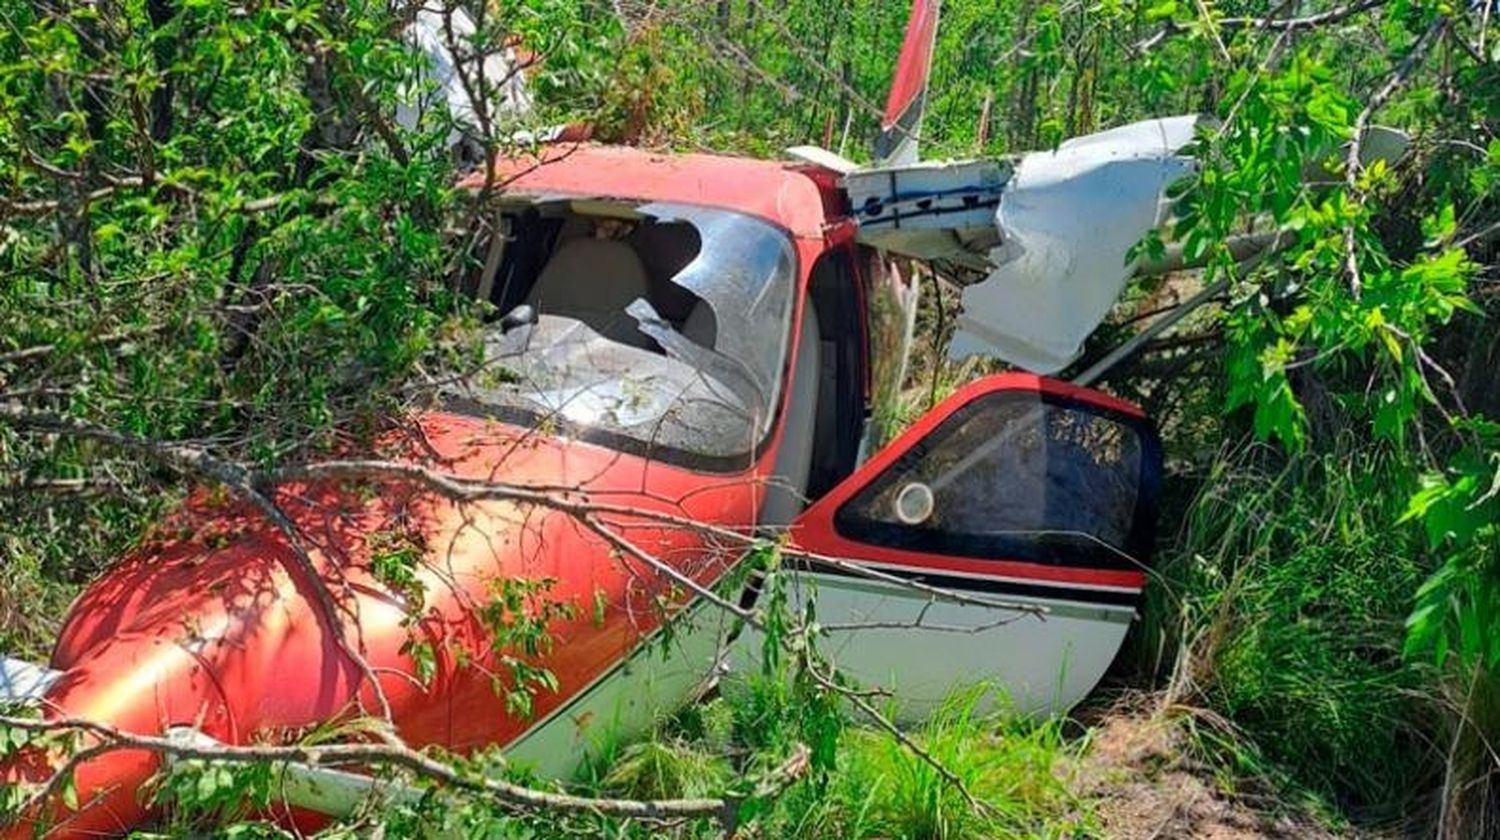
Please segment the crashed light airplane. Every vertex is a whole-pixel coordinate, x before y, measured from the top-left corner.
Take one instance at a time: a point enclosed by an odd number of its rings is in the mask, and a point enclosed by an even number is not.
[[[404,742],[465,752],[499,745],[510,760],[558,777],[571,773],[605,729],[628,736],[754,656],[755,633],[728,638],[729,618],[695,591],[718,584],[741,559],[710,532],[785,533],[798,574],[815,581],[824,624],[880,624],[832,633],[823,646],[844,673],[891,690],[905,719],[919,719],[958,685],[993,680],[1023,712],[1065,711],[1090,692],[1116,653],[1137,606],[1151,547],[1163,454],[1152,424],[1133,404],[1030,372],[985,376],[962,387],[877,452],[871,443],[870,402],[905,370],[914,294],[886,258],[889,253],[963,268],[985,279],[966,288],[954,354],[987,353],[1041,374],[1062,369],[1106,312],[1130,274],[1124,251],[1164,218],[1164,187],[1187,171],[1193,117],[1135,124],[1008,161],[920,164],[915,150],[939,4],[916,0],[886,113],[877,166],[860,168],[821,149],[795,149],[789,162],[582,145],[499,161],[507,186],[494,209],[494,236],[470,288],[501,312],[486,341],[506,381],[454,388],[441,408],[409,418],[421,438],[390,437],[375,455],[465,478],[613,504],[612,528],[595,529],[565,510],[516,497],[459,503],[418,483],[377,477],[378,492],[355,492],[333,477],[280,488],[275,500],[304,539],[299,545],[255,508],[196,493],[160,538],[124,559],[77,598],[46,668],[0,659],[0,696],[32,703],[47,717],[89,719],[137,734],[183,733],[229,745],[264,741],[387,705]],[[24,815],[0,837],[29,837],[40,819],[55,838],[122,834],[153,817],[138,792],[160,765],[154,754],[124,749],[83,762],[76,770],[77,806]],[[556,678],[533,691],[524,714],[495,685],[508,650],[481,606],[508,589],[579,607],[546,615],[553,644],[527,660]],[[345,773],[307,785],[283,820],[302,822],[346,808],[362,777]],[[393,587],[371,565],[393,533],[426,554],[412,586]],[[5,783],[35,780],[50,770],[44,758],[0,768]],[[664,598],[685,621],[661,644]],[[309,551],[317,580],[299,562],[300,544]]]

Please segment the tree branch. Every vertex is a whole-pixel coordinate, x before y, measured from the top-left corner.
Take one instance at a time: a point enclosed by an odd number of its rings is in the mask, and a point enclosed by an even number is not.
[[[320,611],[339,645],[365,675],[376,698],[383,720],[390,721],[392,716],[389,702],[373,669],[349,640],[337,605],[296,526],[276,504],[252,483],[250,472],[241,465],[216,458],[201,448],[180,444],[152,441],[103,428],[72,417],[29,409],[12,402],[0,402],[0,421],[15,426],[70,435],[93,440],[140,453],[178,470],[208,478],[223,485],[258,508],[286,537],[298,569],[305,578]]]
[[[50,777],[48,782],[18,811],[22,814],[32,812],[56,791],[79,762],[115,751],[129,749],[145,750],[178,759],[235,764],[300,764],[316,767],[337,767],[383,765],[404,769],[447,786],[487,796],[512,809],[532,811],[549,810],[651,820],[678,818],[714,817],[730,828],[734,823],[733,802],[717,798],[642,800],[585,797],[542,791],[502,780],[458,771],[450,765],[401,744],[353,743],[310,746],[230,745],[208,745],[167,737],[140,735],[88,720],[71,718],[46,721],[0,715],[0,726],[35,734],[82,733],[98,739],[98,743],[74,753],[74,759]],[[784,775],[794,778],[805,772],[806,762],[786,764]]]
[[[1369,101],[1356,119],[1345,163],[1345,176],[1346,188],[1351,197],[1358,193],[1358,178],[1361,168],[1360,155],[1363,136],[1371,118],[1409,79],[1432,45],[1450,24],[1450,18],[1445,15],[1438,17],[1419,39],[1386,82]],[[1355,225],[1352,220],[1344,225],[1345,270],[1348,276],[1351,294],[1358,300],[1362,292],[1362,281],[1358,260]]]
[[[1317,14],[1293,18],[1269,18],[1247,17],[1223,18],[1214,23],[1221,30],[1264,30],[1282,32],[1300,31],[1337,23],[1356,15],[1385,5],[1390,0],[1359,0]],[[1169,21],[1149,37],[1134,45],[1132,52],[1142,54],[1152,49],[1168,38],[1191,31],[1192,26],[1176,21]]]

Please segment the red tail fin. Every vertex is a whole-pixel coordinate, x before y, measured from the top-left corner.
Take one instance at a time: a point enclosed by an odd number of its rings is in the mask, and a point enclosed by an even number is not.
[[[926,97],[941,3],[940,0],[914,0],[881,126],[882,131],[875,144],[874,156],[877,163],[898,164],[915,162],[918,156],[917,139]]]

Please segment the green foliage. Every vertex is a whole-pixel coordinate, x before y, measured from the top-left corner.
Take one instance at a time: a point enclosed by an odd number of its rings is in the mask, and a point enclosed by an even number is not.
[[[1419,491],[1413,494],[1402,519],[1421,521],[1430,548],[1442,559],[1438,568],[1416,592],[1416,606],[1407,620],[1407,653],[1413,656],[1430,654],[1441,666],[1455,653],[1464,672],[1493,672],[1500,663],[1500,556],[1500,427],[1488,422],[1466,422],[1472,444],[1456,453],[1445,471],[1423,475]]]
[[[1430,667],[1401,657],[1403,619],[1428,567],[1416,534],[1392,527],[1407,494],[1403,460],[1388,444],[1362,447],[1346,436],[1338,453],[1286,462],[1258,445],[1227,450],[1203,479],[1203,490],[1190,506],[1175,546],[1161,565],[1162,580],[1145,612],[1152,620],[1142,646],[1144,655],[1171,663],[1173,645],[1181,646],[1182,663],[1175,666],[1183,700],[1202,704],[1228,717],[1250,750],[1227,739],[1241,773],[1267,776],[1286,775],[1293,784],[1363,813],[1389,819],[1420,806],[1414,799],[1441,773],[1442,754],[1431,746],[1440,737],[1439,692]]]
[[[461,251],[444,231],[442,220],[457,207],[451,165],[438,142],[447,131],[436,123],[381,143],[360,115],[384,126],[416,68],[382,4],[275,3],[239,8],[217,3],[132,3],[109,6],[0,3],[0,274],[0,398],[163,441],[211,440],[230,456],[263,461],[334,444],[338,435],[370,431],[369,419],[402,399],[393,388],[419,359],[452,351],[461,310],[446,286]],[[46,590],[40,601],[62,596],[126,548],[177,493],[166,475],[96,445],[26,436],[0,425],[0,557],[9,591]],[[54,609],[21,618],[0,614],[0,641],[7,649],[34,652]]]
[[[605,793],[638,799],[659,799],[710,795],[722,789],[730,778],[726,760],[720,756],[698,751],[687,745],[652,739],[647,739],[631,745],[614,761],[599,785]]]
[[[1285,60],[1281,68],[1231,76],[1225,125],[1205,131],[1197,154],[1204,167],[1181,191],[1171,232],[1191,260],[1208,260],[1207,277],[1238,274],[1229,243],[1250,218],[1291,242],[1240,285],[1237,304],[1227,315],[1228,408],[1253,407],[1256,436],[1300,449],[1305,443],[1306,414],[1290,380],[1292,369],[1304,366],[1335,372],[1366,365],[1377,378],[1350,417],[1368,422],[1376,435],[1401,441],[1420,416],[1421,402],[1436,400],[1422,373],[1421,347],[1459,310],[1478,311],[1465,295],[1474,267],[1462,250],[1449,247],[1454,231],[1453,206],[1441,204],[1423,222],[1427,242],[1403,267],[1395,265],[1372,225],[1375,203],[1390,192],[1392,178],[1383,161],[1377,161],[1358,175],[1356,192],[1310,184],[1307,172],[1336,171],[1353,131],[1358,105],[1327,63],[1307,50]]]
[[[882,731],[853,729],[842,746],[836,768],[821,786],[796,789],[775,805],[766,822],[764,836],[874,838],[983,838],[1007,836],[1079,836],[1089,832],[1087,806],[1069,793],[1068,776],[1082,746],[1064,739],[1060,722],[1034,724],[978,710],[980,702],[995,700],[989,688],[979,686],[956,692],[928,724],[913,734],[925,750],[962,779],[969,790],[987,805],[987,810],[975,809],[929,765]]]
[[[542,655],[551,651],[554,640],[550,628],[553,622],[572,618],[576,614],[577,606],[549,598],[547,593],[558,582],[552,578],[527,579],[503,578],[493,582],[491,598],[477,609],[476,616],[485,630],[491,653],[504,672],[491,675],[491,681],[496,694],[504,698],[507,712],[525,718],[531,716],[535,691],[557,691],[557,680],[550,670],[535,663]]]
[[[1169,547],[1137,647],[1157,657],[1186,652],[1173,687],[1224,717],[1242,767],[1282,774],[1315,793],[1386,817],[1441,785],[1444,748],[1452,786],[1494,777],[1482,746],[1500,732],[1493,672],[1500,657],[1496,416],[1493,321],[1472,316],[1492,303],[1500,158],[1500,39],[1469,6],[1397,0],[1291,34],[1234,19],[1332,11],[1335,4],[1105,0],[1099,3],[947,0],[923,134],[928,155],[1017,152],[1146,116],[1194,110],[1219,118],[1198,141],[1199,174],[1176,190],[1175,219],[1141,253],[1176,245],[1231,285],[1228,302],[1204,324],[1212,379],[1180,377],[1184,355],[1136,368],[1139,391],[1178,408],[1166,420],[1186,526]],[[159,440],[207,442],[229,456],[262,463],[337,447],[408,402],[410,373],[472,359],[471,314],[453,283],[471,261],[472,205],[455,190],[440,117],[408,132],[390,120],[417,67],[384,2],[41,4],[0,0],[0,398]],[[541,124],[590,119],[603,139],[776,155],[784,145],[821,141],[858,160],[872,142],[906,14],[905,4],[864,0],[652,4],[650,16],[593,0],[519,0],[491,18],[485,37],[516,34],[545,60],[532,80]],[[741,567],[765,573],[763,669],[745,693],[685,714],[649,743],[608,745],[581,790],[680,792],[746,784],[802,742],[813,748],[813,781],[745,809],[764,836],[950,837],[1087,832],[1054,772],[1069,752],[1058,728],[979,719],[961,702],[921,738],[999,812],[977,815],[885,735],[850,728],[817,657],[814,608],[793,616],[773,549]],[[0,424],[0,650],[39,656],[72,591],[128,546],[182,491],[174,476],[96,444],[20,434]],[[517,818],[481,801],[435,794],[332,829],[329,836],[420,834],[425,823],[466,836],[650,836],[654,829],[593,818]],[[546,623],[575,611],[518,582],[498,587],[484,615],[503,660],[495,688],[522,715],[552,677],[535,663],[551,643]],[[238,814],[259,800],[260,782],[188,763],[163,783],[184,813]],[[434,676],[438,652],[421,632],[419,554],[396,539],[373,554],[374,574],[414,608],[408,652],[424,680]],[[1404,161],[1345,171],[1345,147],[1373,96],[1396,81],[1369,120],[1405,128],[1417,141]],[[1285,246],[1246,268],[1230,259],[1234,235],[1279,232]],[[881,392],[876,422],[889,433],[920,407],[891,388]],[[1196,444],[1245,435],[1276,445],[1205,454]],[[492,754],[452,760],[474,772],[495,770]],[[224,830],[234,836],[283,836],[247,822]]]
[[[251,764],[233,765],[192,760],[172,762],[163,773],[149,794],[154,805],[171,804],[174,814],[182,824],[176,827],[178,831],[185,831],[194,823],[201,826],[236,823],[266,809],[272,803],[276,786],[277,768],[270,764]]]
[[[1157,255],[1168,240],[1207,264],[1204,278],[1230,281],[1222,322],[1224,416],[1215,428],[1276,443],[1291,461],[1251,447],[1197,467],[1205,474],[1164,572],[1167,585],[1152,622],[1182,643],[1191,693],[1250,738],[1251,750],[1307,788],[1385,816],[1417,809],[1426,791],[1476,786],[1441,772],[1453,733],[1450,695],[1478,696],[1464,687],[1486,683],[1495,643],[1494,509],[1484,494],[1495,478],[1493,424],[1471,409],[1479,392],[1465,385],[1478,362],[1444,347],[1457,336],[1491,336],[1493,327],[1477,322],[1487,227],[1496,219],[1493,155],[1496,69],[1480,55],[1446,66],[1428,53],[1471,41],[1481,25],[1442,5],[1402,4],[1380,18],[1378,40],[1319,29],[1310,38],[1266,38],[1216,27],[1215,18],[1236,12],[1163,2],[1147,11],[1199,37],[1219,75],[1209,102],[1220,122],[1199,132],[1197,175],[1176,188],[1175,219],[1138,250]],[[1413,151],[1390,167],[1378,160],[1351,172],[1345,158],[1359,126],[1388,121],[1415,135]],[[1249,233],[1278,236],[1278,249],[1244,266],[1231,255],[1232,238]],[[1467,765],[1478,780],[1493,779],[1494,762]],[[1454,651],[1461,667],[1437,670]]]

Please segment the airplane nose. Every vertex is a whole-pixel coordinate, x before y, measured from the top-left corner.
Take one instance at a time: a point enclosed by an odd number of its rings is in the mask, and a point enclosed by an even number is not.
[[[229,702],[207,666],[190,648],[163,638],[132,636],[100,647],[63,674],[40,701],[46,718],[84,718],[142,735],[162,735],[172,723],[187,722],[231,739],[238,729]],[[158,756],[146,751],[117,749],[79,764],[73,776],[79,810],[69,811],[58,802],[46,803],[43,813],[20,814],[10,826],[0,826],[0,840],[18,840],[39,835],[52,838],[113,836],[123,834],[146,817],[145,786],[161,765]],[[41,755],[34,750],[13,757],[11,765],[0,767],[0,780],[7,784],[44,782],[59,766],[64,757]]]
[[[121,566],[80,597],[52,659],[61,674],[39,701],[48,719],[80,718],[144,736],[165,736],[172,727],[188,726],[222,743],[238,744],[257,739],[257,733],[286,731],[346,715],[355,707],[365,675],[340,645],[307,591],[307,584],[286,561],[287,548],[273,540],[249,539],[229,548],[178,555],[169,553]],[[44,814],[26,814],[0,829],[0,840],[34,837],[39,819],[49,827],[42,836],[53,838],[121,836],[149,817],[147,784],[162,765],[160,757],[150,751],[123,749],[104,753],[80,764],[74,774],[77,810],[52,801]],[[45,780],[63,758],[31,753],[0,765],[0,784]],[[362,605],[366,616],[380,616],[379,605],[369,601]]]

